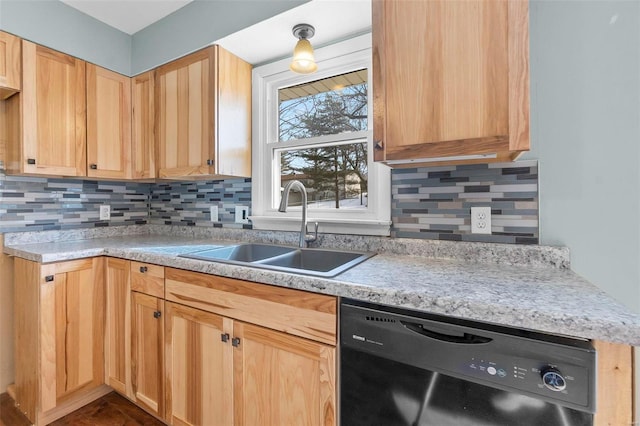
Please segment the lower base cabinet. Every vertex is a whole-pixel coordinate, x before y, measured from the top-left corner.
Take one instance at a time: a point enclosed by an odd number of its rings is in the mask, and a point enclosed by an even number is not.
[[[164,326],[163,322],[164,300],[137,292],[132,292],[131,296],[132,310],[132,325],[131,329],[132,341],[132,353],[131,370],[133,396],[136,403],[159,418],[164,418],[164,381],[163,372]]]
[[[42,264],[17,258],[14,264],[15,286],[15,352],[16,368],[15,387],[16,403],[29,420],[37,425],[45,425],[61,417],[110,391],[104,384],[104,274],[103,258],[94,258],[47,264]]]

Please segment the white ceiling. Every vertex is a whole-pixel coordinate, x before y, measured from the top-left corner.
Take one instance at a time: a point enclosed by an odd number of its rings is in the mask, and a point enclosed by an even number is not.
[[[216,41],[219,44],[251,64],[259,64],[291,55],[297,40],[292,33],[293,26],[300,23],[307,23],[315,26],[315,34],[310,40],[314,47],[320,46],[364,32],[371,28],[371,0],[313,0]]]
[[[161,19],[179,9],[194,0],[59,0],[64,3],[113,27],[131,35]]]
[[[313,0],[214,42],[254,65],[282,58],[291,54],[296,41],[291,31],[294,25],[301,23],[312,24],[316,30],[311,42],[314,47],[320,46],[364,32],[371,28],[371,0]],[[109,25],[129,34],[133,34],[143,28],[159,20],[192,1],[193,0],[60,0],[65,3]]]

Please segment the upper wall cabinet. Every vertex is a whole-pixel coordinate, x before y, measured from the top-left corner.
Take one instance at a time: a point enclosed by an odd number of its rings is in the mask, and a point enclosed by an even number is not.
[[[92,177],[117,178],[131,178],[131,79],[127,77],[92,64],[87,64],[86,70],[87,74],[87,161],[88,165],[87,176]]]
[[[0,99],[5,99],[17,92],[21,90],[21,77],[20,73],[21,69],[20,59],[21,55],[21,44],[19,38],[7,33],[0,31]]]
[[[155,132],[154,127],[155,123],[154,90],[155,72],[151,71],[139,75],[132,78],[132,99],[133,105],[132,120],[133,124],[132,137],[132,155],[133,179],[156,178],[155,161]]]
[[[251,66],[218,46],[211,46],[160,67],[156,69],[155,97],[157,115],[156,132],[157,143],[158,177],[163,178],[209,176],[250,176],[251,158]]]
[[[374,158],[389,164],[404,164],[506,161],[515,159],[521,152],[529,149],[529,73],[528,4],[527,0],[459,1],[440,0],[416,1],[373,0]]]
[[[16,173],[73,176],[86,176],[86,117],[85,62],[78,59],[27,41],[22,41],[22,66],[23,74],[22,91],[19,96],[13,96],[7,99],[6,104],[8,123],[9,158],[7,164],[7,171]]]

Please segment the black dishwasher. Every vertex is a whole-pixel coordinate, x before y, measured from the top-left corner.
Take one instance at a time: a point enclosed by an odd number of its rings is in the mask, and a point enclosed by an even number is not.
[[[468,426],[540,426],[592,425],[595,408],[595,351],[588,341],[524,331],[503,327],[343,299],[340,311],[340,417],[342,426]]]

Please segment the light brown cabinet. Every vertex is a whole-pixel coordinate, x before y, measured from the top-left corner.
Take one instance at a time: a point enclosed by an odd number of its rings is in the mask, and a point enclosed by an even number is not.
[[[0,31],[0,100],[8,98],[17,92],[21,90],[21,39],[5,32]]]
[[[155,78],[156,131],[158,167],[158,177],[192,177],[213,175],[228,176],[250,176],[251,160],[251,66],[218,46],[211,46],[157,68]]]
[[[124,179],[131,177],[131,153],[132,149],[131,140],[131,78],[92,64],[87,64],[86,69],[87,88],[86,86],[87,109],[87,177],[115,178]]]
[[[6,100],[6,112],[9,125],[9,148],[7,166],[7,172],[16,173],[73,176],[86,176],[86,93],[85,62],[75,58],[27,41],[22,41],[22,61],[23,81],[21,93]]]
[[[115,390],[123,395],[133,399],[131,371],[131,296],[130,273],[130,261],[122,259],[106,258],[106,319],[105,342],[105,382]]]
[[[164,300],[156,297],[134,291],[131,296],[132,300],[132,365],[133,393],[135,402],[143,407],[148,411],[161,418],[164,418],[164,366],[163,362],[164,336],[163,314],[164,310]]]
[[[156,178],[155,143],[155,114],[154,89],[155,75],[153,71],[150,71],[131,78],[133,111],[132,112],[132,157],[133,179]]]
[[[529,62],[528,39],[528,4],[527,0],[463,1],[434,0],[430,1],[373,0],[373,15],[374,159],[391,165],[404,163],[473,162],[510,161],[529,148]]]
[[[212,424],[256,425],[308,424],[319,425],[336,425],[336,369],[336,299],[332,297],[203,274],[166,268],[165,277],[167,305],[166,339],[167,357],[167,421],[179,424],[211,424],[210,419],[221,419]]]
[[[231,343],[232,321],[218,315],[174,303],[166,302],[166,325],[165,336],[166,358],[166,419],[170,424],[191,425],[210,425],[229,426],[233,425],[233,355]]]
[[[104,280],[102,258],[93,258],[43,265],[22,259],[16,259],[14,264],[16,281],[15,292],[16,364],[15,390],[17,403],[29,419],[37,425],[46,424],[72,411],[109,391],[104,382],[103,338],[104,334]]]

